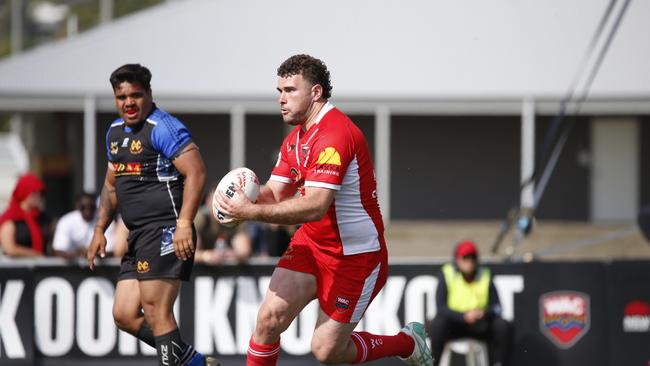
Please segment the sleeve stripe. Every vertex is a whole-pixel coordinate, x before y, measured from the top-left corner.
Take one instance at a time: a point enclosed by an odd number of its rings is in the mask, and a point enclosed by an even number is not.
[[[313,181],[305,181],[305,186],[308,187],[313,187],[326,188],[334,190],[338,190],[337,191],[341,189],[341,185],[339,185],[328,183]]]
[[[271,175],[269,179],[270,180],[277,181],[283,183],[292,183],[292,181],[290,178],[277,175]]]

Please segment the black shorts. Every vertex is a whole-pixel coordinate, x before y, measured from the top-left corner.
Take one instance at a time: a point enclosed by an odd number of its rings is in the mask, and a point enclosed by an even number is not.
[[[160,226],[150,226],[130,231],[128,237],[128,249],[122,258],[120,272],[117,280],[132,279],[144,280],[149,279],[179,279],[183,281],[189,281],[194,262],[194,256],[183,261],[176,257],[173,245],[174,225],[168,226],[162,225]],[[196,245],[196,232],[193,226],[193,241]]]

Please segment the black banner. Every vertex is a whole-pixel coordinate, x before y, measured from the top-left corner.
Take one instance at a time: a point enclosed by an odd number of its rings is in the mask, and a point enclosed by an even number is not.
[[[557,263],[498,264],[492,266],[505,318],[514,322],[515,335],[512,365],[647,365],[650,358],[650,302],[650,262],[561,262]],[[113,364],[130,365],[151,364],[154,350],[115,328],[112,317],[112,303],[118,268],[114,266],[99,267],[93,272],[77,267],[36,267],[30,268],[0,268],[0,365],[52,365]],[[184,284],[175,309],[184,339],[203,353],[217,355],[229,365],[243,365],[248,341],[254,327],[257,310],[268,285],[273,266],[267,265],[246,266],[196,267],[191,281]],[[408,321],[428,321],[437,313],[434,299],[439,265],[395,264],[390,267],[388,283],[370,306],[358,328],[375,333],[394,334]],[[311,302],[282,336],[282,364],[319,365],[310,354],[310,343],[318,309],[316,302]],[[379,360],[371,365],[393,365],[396,360]]]

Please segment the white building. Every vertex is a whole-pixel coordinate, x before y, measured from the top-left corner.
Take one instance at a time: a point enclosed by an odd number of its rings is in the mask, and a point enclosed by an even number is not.
[[[367,134],[374,154],[383,213],[402,219],[438,219],[499,218],[519,197],[519,184],[531,171],[535,151],[572,82],[609,0],[536,1],[332,1],[320,3],[289,0],[283,2],[188,0],[170,2],[116,21],[64,41],[43,46],[0,62],[0,111],[15,113],[13,127],[22,137],[32,157],[32,165],[48,179],[55,205],[69,205],[72,193],[100,187],[106,163],[103,141],[106,127],[115,115],[108,78],[113,69],[127,62],[140,62],[153,71],[152,87],[157,103],[183,120],[190,127],[207,163],[210,180],[215,181],[231,167],[247,165],[264,177],[270,170],[273,153],[283,135],[275,94],[275,68],[292,53],[308,53],[325,60],[332,74],[334,104],[351,115]],[[589,93],[537,213],[542,217],[585,220],[628,220],[634,218],[641,202],[650,202],[650,24],[650,1],[631,1]],[[623,2],[618,2],[604,30],[607,35]],[[523,201],[531,200],[532,190],[522,194]],[[577,91],[586,83],[582,77]]]

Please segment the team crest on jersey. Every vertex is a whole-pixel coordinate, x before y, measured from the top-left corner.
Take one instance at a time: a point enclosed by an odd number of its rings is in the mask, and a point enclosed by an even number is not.
[[[137,272],[140,273],[145,273],[149,272],[150,268],[148,261],[142,261],[138,260],[137,265]]]
[[[112,155],[116,155],[118,152],[118,141],[112,141],[114,142],[110,142],[110,152]]]
[[[310,151],[310,146],[304,144],[302,145],[301,146],[301,154],[304,155],[308,155]]]
[[[133,154],[140,154],[143,150],[142,144],[140,140],[134,140],[131,142],[130,149],[130,153]]]
[[[590,325],[590,300],[588,295],[580,292],[568,291],[558,291],[544,294],[540,297],[540,328],[543,334],[557,346],[562,349],[566,349],[570,348],[575,344],[589,331]]]

